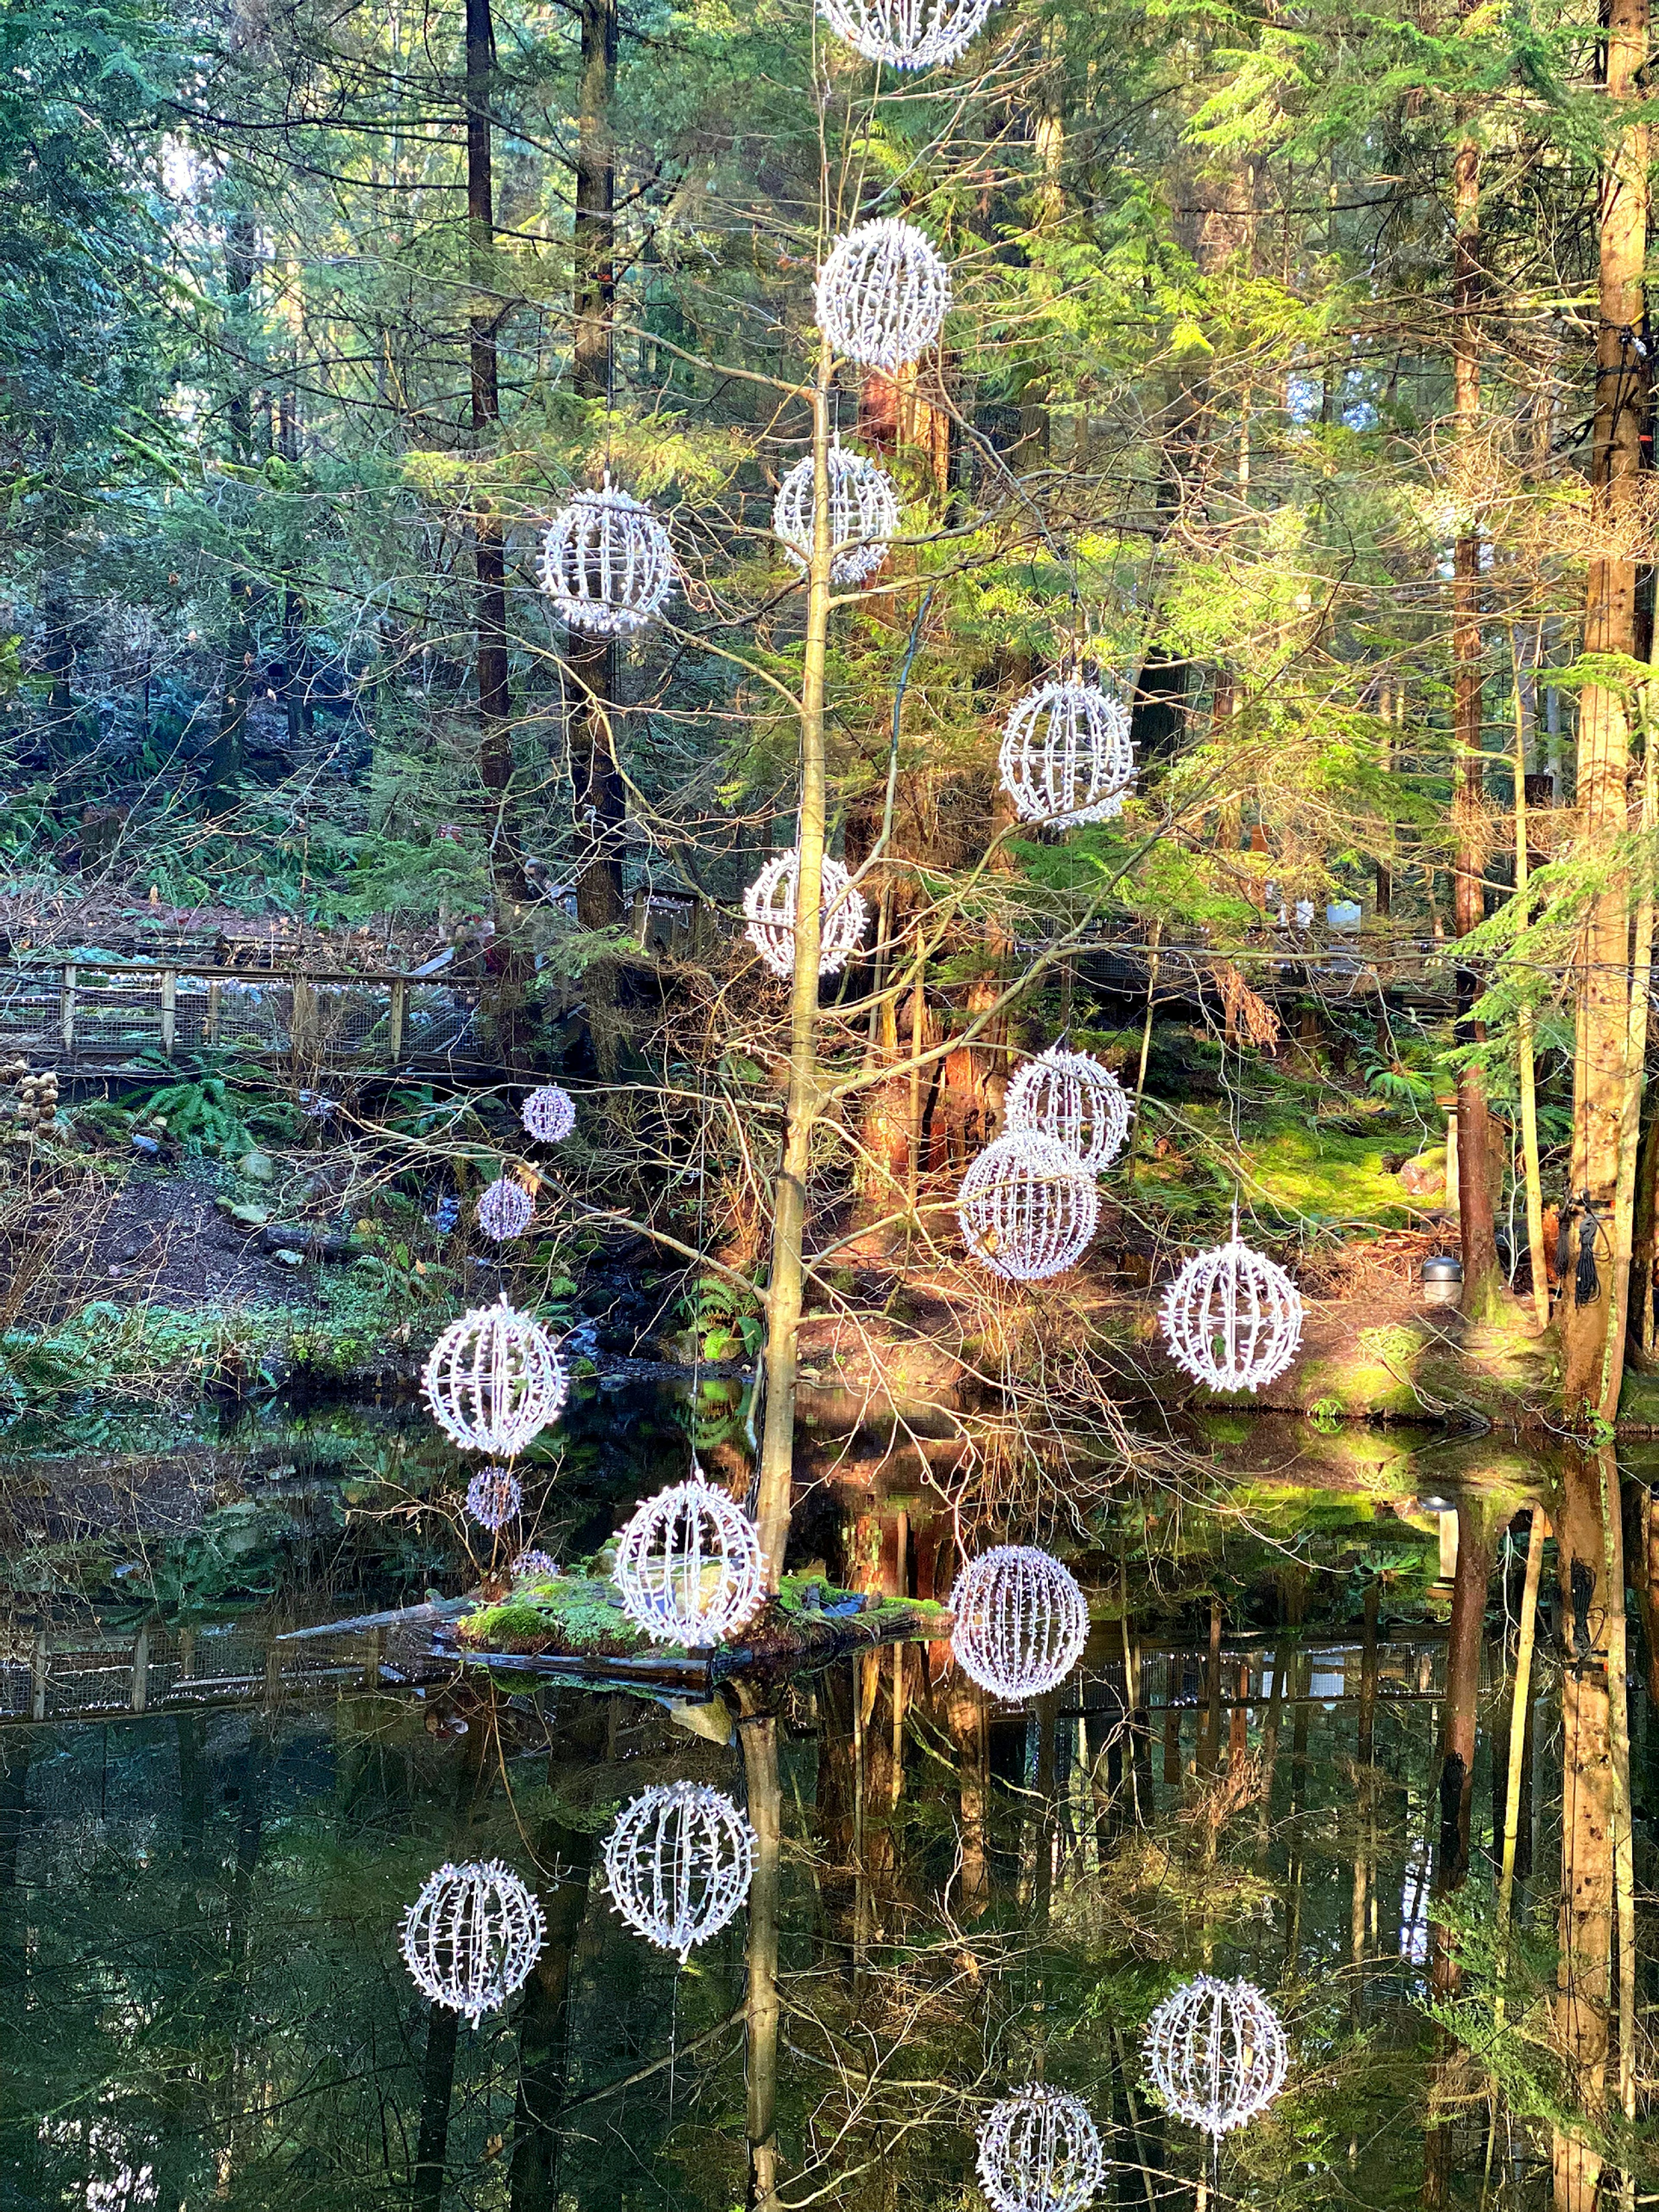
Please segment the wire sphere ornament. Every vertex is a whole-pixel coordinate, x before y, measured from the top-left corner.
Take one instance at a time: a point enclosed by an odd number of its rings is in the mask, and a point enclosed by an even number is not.
[[[1131,1107],[1116,1076],[1090,1054],[1048,1048],[1018,1070],[1008,1087],[1005,1103],[1006,1127],[1012,1133],[1029,1132],[1052,1137],[1089,1169],[1097,1173],[1110,1164],[1122,1147],[1128,1127]]]
[[[1034,2082],[997,2103],[979,2130],[977,2170],[981,2190],[993,2212],[1082,2212],[1103,2186],[1105,2167],[1100,2137],[1086,2106],[1074,2095]]]
[[[729,1923],[749,1895],[757,1839],[749,1822],[728,1796],[712,1787],[683,1782],[649,1789],[623,1808],[604,1848],[606,1880],[614,1907],[626,1923],[654,1945],[686,1960],[691,1950]]]
[[[1196,1380],[1218,1391],[1255,1390],[1274,1380],[1290,1366],[1298,1346],[1304,1318],[1303,1300],[1286,1271],[1238,1239],[1237,1217],[1229,1243],[1197,1254],[1186,1261],[1165,1292],[1159,1319],[1172,1358]]]
[[[524,1984],[545,1943],[545,1922],[540,1903],[519,1876],[498,1861],[456,1865],[446,1863],[429,1875],[402,1923],[401,1951],[408,1970],[423,1994],[434,2003],[460,2014],[476,2027],[483,2014],[497,2009]]]
[[[836,445],[829,453],[830,538],[833,551],[830,573],[833,584],[858,585],[876,573],[888,558],[889,541],[902,528],[898,493],[889,474],[874,462]],[[804,570],[812,554],[814,532],[814,464],[809,454],[785,477],[774,504],[773,527],[793,567]]]
[[[522,1485],[507,1468],[488,1465],[472,1477],[466,1492],[466,1510],[472,1519],[484,1529],[495,1534],[521,1510]]]
[[[648,506],[611,487],[607,475],[601,490],[580,489],[553,520],[544,538],[540,578],[557,611],[572,627],[601,635],[629,635],[641,630],[660,611],[675,581],[675,561],[666,528]]]
[[[922,231],[895,217],[860,224],[836,245],[818,274],[816,294],[816,321],[834,350],[863,367],[893,371],[917,359],[938,337],[951,300],[949,268]]]
[[[796,847],[769,860],[744,892],[744,910],[748,921],[747,935],[769,967],[786,981],[793,975],[795,909],[800,855]],[[821,977],[839,974],[861,945],[868,923],[868,907],[844,866],[826,854],[822,860],[819,971]]]
[[[534,1215],[534,1200],[520,1183],[510,1178],[498,1178],[487,1186],[480,1195],[475,1213],[479,1230],[494,1242],[502,1243],[519,1237],[529,1225]]]
[[[471,1310],[441,1333],[431,1349],[422,1375],[422,1391],[429,1410],[442,1431],[461,1448],[511,1459],[558,1417],[568,1392],[568,1377],[557,1351],[538,1322],[510,1307],[504,1295],[495,1304]]]
[[[670,1487],[640,1505],[620,1532],[613,1577],[627,1618],[655,1642],[695,1649],[712,1647],[748,1624],[765,1597],[764,1568],[756,1529],[746,1514],[696,1468],[689,1480]]]
[[[1135,772],[1128,711],[1120,700],[1097,686],[1067,678],[1045,681],[1017,702],[1006,726],[999,757],[1000,777],[1022,819],[1063,827],[1115,818],[1133,789]]]
[[[1155,2009],[1149,2021],[1143,2048],[1148,2075],[1164,2107],[1216,2140],[1257,2116],[1279,2093],[1285,2076],[1289,2055],[1284,2028],[1272,2003],[1257,1987],[1245,1980],[1225,1981],[1202,1974],[1174,1992]]]
[[[994,0],[819,0],[819,11],[835,33],[867,59],[902,70],[917,70],[959,59],[986,22]]]
[[[1088,1640],[1089,1620],[1086,1601],[1076,1579],[1061,1563],[1036,1547],[1000,1546],[964,1565],[949,1600],[954,1620],[951,1639],[953,1656],[971,1680],[1001,1700],[1011,1703],[1044,1694],[1067,1679]]]
[[[561,1571],[556,1560],[544,1550],[530,1547],[520,1552],[513,1561],[510,1569],[510,1580],[515,1583],[535,1580],[544,1580],[559,1577]]]
[[[527,1095],[521,1110],[521,1120],[527,1134],[537,1141],[552,1144],[560,1143],[572,1133],[575,1122],[575,1106],[568,1094],[559,1086],[550,1085],[538,1087]]]
[[[1094,1171],[1053,1137],[1026,1129],[997,1138],[969,1165],[958,1193],[956,1212],[969,1255],[989,1270],[1012,1281],[1034,1281],[1057,1275],[1078,1265],[1095,1234],[1099,1215],[1099,1195]]]

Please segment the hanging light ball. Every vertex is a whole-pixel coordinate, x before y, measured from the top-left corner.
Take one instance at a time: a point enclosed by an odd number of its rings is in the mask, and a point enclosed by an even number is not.
[[[498,1861],[462,1864],[445,1863],[429,1875],[404,1918],[400,1949],[409,1971],[423,1994],[433,2002],[459,2013],[476,2026],[483,2014],[498,2009],[528,1978],[545,1941],[545,1923],[540,1903],[519,1876]]]
[[[939,334],[951,300],[950,270],[923,232],[896,217],[861,224],[836,245],[819,273],[816,294],[817,325],[836,353],[844,355],[860,366],[892,371],[918,358]]]
[[[466,1492],[466,1509],[471,1518],[487,1531],[495,1534],[520,1512],[523,1493],[519,1480],[506,1468],[488,1465],[472,1477]]]
[[[575,1107],[569,1095],[558,1085],[547,1085],[532,1091],[524,1102],[520,1115],[524,1128],[532,1138],[544,1143],[560,1143],[573,1132],[575,1121]]]
[[[534,1200],[520,1183],[512,1178],[498,1178],[487,1186],[479,1196],[475,1215],[481,1232],[499,1243],[519,1237],[529,1225],[534,1212]]]
[[[1121,702],[1097,686],[1066,678],[1048,680],[1025,695],[1014,707],[1006,726],[998,761],[1001,780],[1022,819],[1061,827],[1115,818],[1133,788],[1134,774],[1129,713]]]
[[[1088,2109],[1078,2097],[1042,2084],[1030,2084],[996,2104],[979,2130],[977,2168],[981,2190],[993,2212],[1080,2212],[1096,2197],[1104,2180],[1104,2160],[1099,2136]]]
[[[568,1393],[568,1379],[557,1351],[537,1321],[512,1309],[503,1296],[495,1304],[471,1310],[438,1336],[422,1374],[422,1390],[428,1407],[441,1430],[461,1448],[511,1458],[557,1418]]]
[[[1154,2010],[1148,2023],[1143,2049],[1148,2075],[1165,2108],[1215,2138],[1249,2122],[1263,2110],[1282,2087],[1289,2060],[1285,2033],[1273,2004],[1257,1987],[1245,1980],[1225,1981],[1202,1974],[1174,1992]]]
[[[1085,1252],[1098,1224],[1099,1196],[1094,1172],[1054,1138],[1025,1129],[997,1138],[969,1164],[959,1190],[956,1212],[969,1255],[991,1271],[1010,1280],[1042,1280],[1074,1267]]]
[[[1003,1701],[1014,1702],[1044,1694],[1067,1678],[1085,1647],[1089,1630],[1087,1605],[1077,1580],[1061,1563],[1039,1548],[1000,1545],[965,1564],[951,1594],[953,1656],[972,1680]]]
[[[510,1578],[513,1583],[549,1579],[557,1577],[561,1571],[556,1562],[545,1551],[532,1547],[522,1551],[514,1558],[510,1569]]]
[[[666,529],[649,507],[611,486],[607,474],[602,490],[580,489],[554,519],[545,535],[540,578],[558,613],[573,627],[601,635],[628,635],[641,630],[659,613],[675,580],[675,562]]]
[[[791,848],[768,861],[744,892],[744,910],[748,921],[747,934],[765,963],[780,976],[788,980],[793,974],[795,904],[799,865],[799,848]],[[862,943],[868,921],[868,908],[844,866],[826,854],[822,860],[819,973],[821,976],[838,974]]]
[[[747,1899],[753,1872],[757,1839],[750,1823],[725,1794],[709,1786],[682,1782],[648,1789],[622,1810],[605,1846],[605,1875],[613,1905],[625,1922],[659,1948],[675,1953],[684,1965],[692,1948],[708,1940],[732,1920]]]
[[[864,58],[902,70],[915,70],[959,59],[987,20],[994,0],[819,0],[820,13],[834,32]]]
[[[1110,1164],[1122,1147],[1130,1119],[1130,1105],[1115,1075],[1089,1054],[1051,1047],[1018,1068],[1008,1087],[1005,1103],[1006,1126],[1011,1133],[1029,1132],[1052,1137],[1089,1169],[1097,1173]]]
[[[1194,1379],[1218,1391],[1255,1390],[1274,1380],[1291,1365],[1299,1342],[1304,1317],[1303,1300],[1285,1270],[1240,1241],[1236,1231],[1227,1244],[1196,1254],[1186,1261],[1165,1292],[1159,1319],[1172,1357]]]
[[[712,1647],[748,1624],[765,1599],[764,1569],[757,1536],[747,1515],[696,1468],[688,1481],[670,1487],[640,1505],[620,1532],[613,1577],[627,1618],[654,1641],[696,1650]]]
[[[832,547],[831,582],[855,586],[875,574],[887,559],[890,539],[900,532],[901,518],[897,492],[889,474],[873,461],[835,445],[829,452],[830,537]],[[812,553],[814,528],[814,464],[809,454],[786,476],[775,501],[773,527],[793,567],[804,570]]]

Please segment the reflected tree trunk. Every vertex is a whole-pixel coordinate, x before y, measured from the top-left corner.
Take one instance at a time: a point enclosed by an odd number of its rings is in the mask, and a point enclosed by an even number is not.
[[[443,2191],[459,2015],[445,2007],[428,2002],[416,2152],[410,2191],[413,2212],[438,2212]]]
[[[780,2012],[777,1982],[781,1798],[775,1718],[756,1717],[741,1729],[750,1820],[756,1836],[755,1867],[748,1900],[747,2002],[746,2005],[748,2185],[746,2202],[752,2212],[776,2212],[778,2173],[776,2118]]]
[[[553,2212],[557,2202],[558,2122],[568,2076],[568,2033],[574,1954],[588,1904],[593,1842],[592,1836],[553,1824],[537,1840],[539,1863],[557,1867],[565,1877],[541,1893],[548,1936],[526,1989],[520,2020],[520,2070],[509,2178],[510,2212]]]

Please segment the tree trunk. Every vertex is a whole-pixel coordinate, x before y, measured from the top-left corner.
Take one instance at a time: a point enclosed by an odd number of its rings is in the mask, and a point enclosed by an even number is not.
[[[788,1092],[783,1155],[774,1194],[772,1254],[766,1308],[764,1365],[765,1413],[758,1485],[758,1532],[771,1590],[778,1589],[787,1540],[791,1511],[798,1336],[803,1302],[806,1193],[811,1133],[820,1104],[816,1058],[823,866],[826,817],[825,681],[830,581],[828,386],[833,362],[825,346],[813,402],[814,538],[807,578],[808,599],[800,708],[801,767]]]
[[[748,1716],[742,1732],[749,1818],[756,1835],[755,1866],[748,1899],[747,2119],[749,2177],[746,2202],[751,2212],[775,2212],[778,2175],[776,2129],[780,2014],[777,1986],[781,1796],[775,1718]]]
[[[580,51],[573,249],[574,278],[572,384],[580,398],[610,404],[615,372],[615,157],[612,122],[618,42],[617,0],[580,0]],[[571,632],[566,658],[573,689],[569,722],[574,814],[577,920],[584,930],[615,929],[625,920],[624,860],[627,805],[618,746],[618,648],[614,640]],[[620,1072],[623,1044],[619,1018],[624,975],[620,962],[605,959],[590,964],[583,978],[595,1061],[601,1077],[613,1081]]]
[[[1612,1222],[1631,1097],[1639,1111],[1640,1084],[1630,1070],[1630,887],[1626,873],[1611,866],[1611,848],[1627,830],[1628,716],[1622,691],[1591,684],[1581,694],[1577,780],[1582,859],[1601,882],[1584,927],[1576,1060],[1572,1188],[1605,1224]],[[1583,646],[1589,654],[1634,654],[1637,645],[1638,565],[1631,554],[1642,530],[1638,481],[1647,411],[1647,368],[1638,344],[1644,318],[1644,273],[1649,215],[1648,128],[1638,121],[1621,130],[1604,172],[1600,204],[1600,297],[1592,471],[1592,509],[1597,544],[1589,569]],[[1625,1354],[1617,1328],[1616,1269],[1605,1233],[1598,1235],[1598,1292],[1584,1304],[1563,1295],[1564,1395],[1570,1417],[1618,1400]],[[1639,96],[1649,45],[1649,0],[1608,0],[1606,94],[1609,103],[1627,103]]]

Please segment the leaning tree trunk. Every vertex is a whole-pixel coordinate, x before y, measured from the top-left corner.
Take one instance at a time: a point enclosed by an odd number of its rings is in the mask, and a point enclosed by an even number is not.
[[[1584,928],[1576,1058],[1572,1189],[1598,1250],[1595,1292],[1580,1304],[1577,1291],[1563,1294],[1564,1395],[1570,1416],[1617,1407],[1624,1362],[1617,1284],[1628,1273],[1629,1252],[1613,1249],[1620,1167],[1631,1115],[1640,1113],[1640,1066],[1632,1067],[1630,1000],[1630,886],[1626,872],[1613,866],[1614,848],[1628,827],[1629,722],[1624,693],[1612,685],[1589,684],[1581,693],[1577,783],[1582,824],[1578,851],[1596,888]],[[1589,572],[1583,645],[1586,653],[1634,655],[1636,649],[1641,447],[1647,415],[1645,358],[1640,348],[1650,197],[1647,125],[1633,120],[1621,129],[1604,172],[1600,205],[1600,300],[1591,493],[1597,542]],[[1606,97],[1621,106],[1639,98],[1648,51],[1650,0],[1611,0],[1607,20]]]

